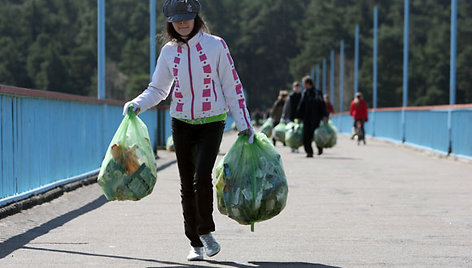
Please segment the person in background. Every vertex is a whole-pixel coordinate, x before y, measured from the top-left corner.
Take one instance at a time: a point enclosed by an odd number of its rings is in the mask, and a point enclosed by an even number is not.
[[[332,104],[330,103],[328,94],[325,94],[324,96],[324,100],[328,114],[328,118],[331,114],[334,114],[334,108]]]
[[[181,184],[181,197],[185,234],[190,242],[191,248],[186,260],[202,260],[204,250],[209,257],[216,255],[222,249],[211,233],[215,231],[215,224],[213,220],[213,197],[212,172],[222,139],[228,107],[232,114],[240,135],[248,135],[249,144],[253,142],[254,132],[247,108],[242,85],[237,73],[227,45],[223,39],[210,34],[203,20],[199,15],[200,5],[199,0],[166,0],[163,6],[163,12],[167,19],[164,30],[167,37],[167,43],[162,47],[152,79],[147,89],[132,101],[126,103],[123,110],[124,115],[131,106],[136,113],[142,112],[164,100],[170,93],[171,97],[170,114],[172,118],[172,134]]]
[[[320,121],[323,120],[326,124],[328,120],[328,115],[325,103],[323,99],[321,91],[314,87],[312,79],[308,76],[303,78],[303,84],[306,90],[303,94],[297,109],[297,118],[304,122],[303,134],[303,138],[304,148],[308,158],[313,157],[313,152],[312,143],[315,129],[319,127]],[[323,153],[323,149],[321,147],[317,147],[318,149],[318,155],[321,155]]]
[[[298,81],[294,81],[292,85],[292,91],[284,105],[282,117],[283,120],[292,122],[295,120],[296,116],[297,108],[302,96],[301,91],[300,83]]]
[[[292,85],[292,91],[289,96],[285,104],[283,109],[282,120],[286,122],[292,122],[295,120],[297,111],[298,105],[301,99],[301,89],[300,84],[298,81],[294,81]],[[298,153],[298,149],[296,148],[291,148],[291,151],[294,152]]]
[[[360,121],[362,129],[364,127],[364,123],[368,121],[368,106],[365,100],[363,100],[363,96],[361,92],[357,92],[354,99],[351,103],[350,108],[350,114],[353,118],[354,122],[353,125],[353,134],[351,137],[353,140],[356,135],[356,131],[357,123]]]
[[[274,103],[272,107],[271,113],[271,117],[273,121],[273,126],[275,127],[280,123],[282,116],[284,105],[286,101],[288,94],[289,93],[285,90],[279,90],[279,95],[277,99]],[[276,142],[275,138],[272,138],[273,144],[275,147],[276,143]]]
[[[251,116],[255,121],[257,123],[254,125],[258,126],[262,125],[263,116],[262,111],[258,108],[257,107]]]

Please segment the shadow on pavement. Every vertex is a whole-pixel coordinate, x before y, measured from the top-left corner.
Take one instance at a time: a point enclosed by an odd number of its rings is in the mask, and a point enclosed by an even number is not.
[[[319,159],[332,160],[360,160],[360,158],[344,157],[327,156],[321,156],[323,157],[319,157]]]
[[[206,261],[209,263],[221,266],[238,267],[244,268],[249,267],[273,268],[279,268],[277,267],[286,268],[343,268],[341,267],[331,266],[320,264],[301,262],[267,262],[249,261],[250,266],[233,262],[229,262],[221,261],[223,262],[213,261]]]
[[[0,244],[0,259],[4,258],[14,251],[20,248],[24,248],[23,246],[27,244],[31,241],[43,235],[56,228],[61,226],[74,219],[80,216],[98,208],[105,204],[107,200],[104,195],[103,195],[91,202],[77,209],[64,214],[25,232],[21,234],[12,237],[8,239]]]
[[[287,268],[337,268],[341,268],[341,267],[318,264],[302,262],[248,262],[257,266],[254,267],[274,268],[278,267]]]
[[[157,167],[157,172],[161,171],[161,170],[165,169],[170,166],[176,163],[178,161],[176,160],[172,160],[174,161],[170,161]]]
[[[224,261],[212,261],[208,260],[204,261],[196,262],[194,264],[184,263],[180,263],[168,261],[162,261],[154,259],[139,258],[124,256],[111,255],[105,254],[91,253],[67,250],[53,249],[37,247],[24,246],[20,249],[43,251],[87,256],[118,259],[134,261],[139,261],[157,263],[167,265],[171,268],[192,267],[215,267],[214,265],[221,267],[227,266],[230,267],[247,268],[252,267],[273,268],[271,267],[294,268],[298,267],[305,268],[342,268],[340,267],[323,265],[321,264],[317,264],[301,262],[262,262],[252,261],[248,263],[252,264],[250,266],[234,262]],[[206,266],[204,263],[212,264],[212,266]],[[155,267],[149,266],[146,268],[153,268]]]
[[[201,266],[195,265],[189,266],[185,264],[167,261],[161,261],[153,259],[138,258],[125,256],[110,255],[106,254],[92,253],[75,251],[69,250],[53,249],[37,247],[24,246],[20,249],[30,250],[43,251],[60,253],[86,256],[95,257],[109,258],[136,261],[150,262],[168,265],[176,265],[174,266],[168,266],[171,267],[204,267],[206,266]]]

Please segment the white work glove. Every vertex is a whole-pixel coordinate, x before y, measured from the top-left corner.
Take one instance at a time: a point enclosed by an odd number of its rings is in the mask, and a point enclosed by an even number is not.
[[[245,135],[249,137],[248,141],[250,145],[251,144],[252,144],[254,140],[254,136],[255,132],[253,128],[251,127],[238,133],[238,136],[243,135]]]
[[[139,105],[136,102],[130,101],[126,103],[125,104],[123,108],[123,115],[124,117],[127,113],[130,105],[133,105],[133,112],[135,112],[135,114],[139,114],[140,110],[140,109]]]

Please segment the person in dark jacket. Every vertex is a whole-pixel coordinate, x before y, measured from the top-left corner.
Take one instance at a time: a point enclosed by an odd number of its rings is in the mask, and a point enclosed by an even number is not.
[[[304,125],[303,130],[303,138],[304,148],[306,153],[306,157],[313,157],[313,149],[311,144],[313,139],[314,130],[319,127],[320,121],[323,120],[326,124],[328,119],[327,117],[328,115],[325,103],[321,91],[317,89],[313,86],[313,80],[308,76],[303,78],[303,84],[306,90],[303,94],[297,109],[297,118],[303,121]],[[323,150],[321,147],[318,147],[318,155],[322,154]]]
[[[286,101],[283,109],[282,120],[287,121],[294,121],[296,117],[296,114],[299,102],[300,102],[302,94],[301,93],[300,83],[296,80],[293,84],[293,90]]]

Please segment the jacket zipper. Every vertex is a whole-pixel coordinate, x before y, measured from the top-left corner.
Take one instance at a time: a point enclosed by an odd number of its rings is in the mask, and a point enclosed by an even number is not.
[[[188,68],[189,70],[190,86],[192,96],[191,111],[191,119],[194,120],[194,93],[192,77],[191,64],[190,47],[187,42],[188,52]]]
[[[215,83],[214,80],[212,80],[213,92],[215,96],[215,102],[217,102],[217,96],[215,87]]]

